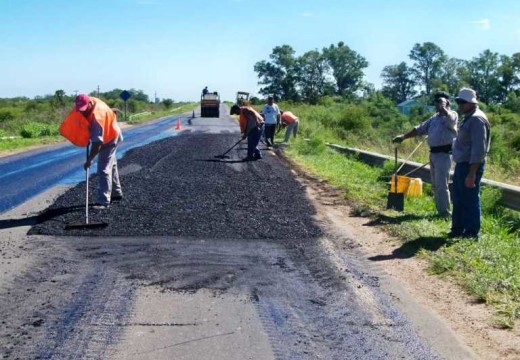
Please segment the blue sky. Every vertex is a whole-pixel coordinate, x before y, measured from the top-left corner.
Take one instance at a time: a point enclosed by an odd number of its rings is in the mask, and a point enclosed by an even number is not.
[[[365,70],[365,79],[380,88],[381,84],[380,73],[384,66],[409,61],[408,55],[414,44],[430,41],[438,45],[451,57],[471,59],[487,49],[509,56],[520,51],[520,0],[461,0],[457,1],[367,0],[358,1],[344,0],[212,0],[184,1],[150,0],[37,0],[0,0],[0,97],[29,96],[50,94],[61,88],[68,94],[91,91],[100,86],[101,91],[136,88],[142,90],[152,98],[156,91],[158,97],[179,100],[197,100],[203,87],[208,86],[211,91],[219,91],[224,99],[233,100],[237,90],[258,92],[258,79],[253,69],[254,63],[267,58],[276,45],[290,44],[298,55],[342,41],[369,61],[370,66]]]

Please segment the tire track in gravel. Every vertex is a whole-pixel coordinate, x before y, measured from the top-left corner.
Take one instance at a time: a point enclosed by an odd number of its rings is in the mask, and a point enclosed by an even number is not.
[[[40,244],[39,261],[31,270],[15,279],[13,286],[5,291],[5,295],[0,297],[0,316],[3,320],[0,332],[0,354],[5,358],[35,359],[98,358],[108,346],[117,340],[121,329],[106,326],[98,327],[92,326],[93,323],[113,323],[122,321],[131,307],[133,287],[128,282],[99,261],[90,261],[81,254],[61,247],[47,244]]]
[[[87,258],[94,258],[112,267],[114,271],[133,281],[138,286],[159,286],[165,291],[192,294],[202,289],[210,289],[217,294],[232,291],[248,294],[268,335],[275,354],[281,359],[324,359],[341,358],[347,353],[351,359],[384,359],[398,356],[404,359],[436,359],[435,353],[415,335],[409,323],[391,306],[383,304],[385,298],[378,294],[376,286],[359,278],[354,286],[363,285],[371,298],[377,301],[378,317],[366,309],[366,299],[358,297],[359,292],[343,282],[323,254],[323,249],[318,246],[307,245],[303,257],[298,249],[289,249],[281,244],[254,239],[242,240],[217,239],[211,242],[201,239],[160,237],[143,240],[131,238],[116,238],[107,243],[102,240],[90,240],[90,245],[97,245],[92,250],[86,249],[80,252]],[[351,265],[344,263],[346,269]]]

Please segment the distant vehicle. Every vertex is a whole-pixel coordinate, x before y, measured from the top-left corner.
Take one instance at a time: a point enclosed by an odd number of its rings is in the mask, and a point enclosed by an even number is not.
[[[241,105],[243,105],[247,100],[248,102],[249,98],[250,93],[246,92],[238,91],[240,92],[237,92],[236,100],[236,104]]]
[[[220,99],[218,92],[208,92],[208,93],[201,95],[201,117],[219,117]]]

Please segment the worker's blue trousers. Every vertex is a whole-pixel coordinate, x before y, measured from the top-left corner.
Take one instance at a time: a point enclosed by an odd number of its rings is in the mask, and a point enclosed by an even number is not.
[[[457,236],[478,237],[480,232],[481,224],[480,182],[484,171],[484,164],[480,165],[476,173],[475,188],[470,188],[466,187],[465,180],[469,172],[470,164],[466,162],[456,163],[453,179],[453,189],[452,193],[453,201],[452,226],[451,230],[452,234]]]
[[[247,136],[248,142],[248,150],[247,154],[248,158],[262,159],[262,155],[258,147],[262,134],[263,130],[263,124],[260,125],[250,130]]]

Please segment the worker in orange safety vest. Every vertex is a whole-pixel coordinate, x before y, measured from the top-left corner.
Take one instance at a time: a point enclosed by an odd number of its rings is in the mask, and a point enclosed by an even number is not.
[[[299,120],[292,112],[288,111],[281,111],[282,125],[286,127],[286,131],[285,134],[284,143],[287,143],[289,140],[291,132],[292,132],[294,137],[296,137],[298,132],[299,124]]]
[[[264,125],[264,119],[259,113],[249,106],[240,106],[236,104],[231,107],[230,112],[231,115],[239,115],[239,123],[243,138],[244,140],[247,136],[248,142],[248,148],[247,157],[242,160],[245,161],[250,161],[262,159],[262,155],[258,147]]]
[[[75,99],[75,107],[65,119],[60,127],[60,133],[77,146],[87,146],[90,141],[91,147],[84,165],[85,170],[90,167],[93,160],[98,156],[97,167],[97,173],[99,177],[99,185],[97,201],[93,208],[100,209],[108,209],[111,202],[122,200],[123,195],[119,178],[117,163],[117,147],[123,140],[122,132],[118,124],[115,111],[100,99],[83,94],[79,94]]]

